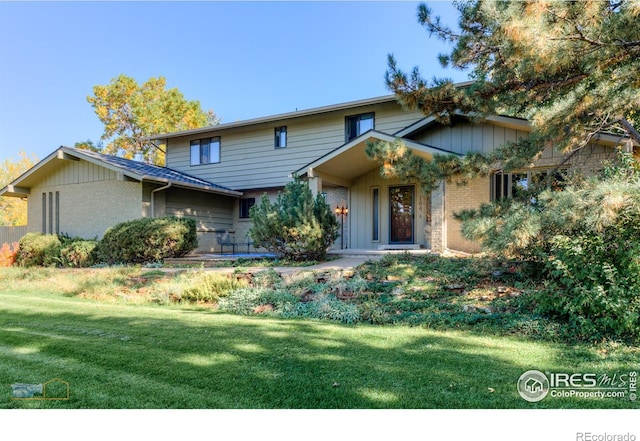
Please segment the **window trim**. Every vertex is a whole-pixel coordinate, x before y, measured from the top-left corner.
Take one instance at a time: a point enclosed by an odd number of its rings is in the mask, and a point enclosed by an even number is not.
[[[346,143],[356,138],[369,130],[375,129],[375,112],[367,112],[353,115],[349,115],[345,117],[345,143]],[[361,121],[365,118],[362,118],[371,116],[372,124],[371,128],[364,131],[361,130],[359,126]],[[356,134],[350,137],[350,121],[355,119],[356,125]]]
[[[221,162],[221,138],[219,135],[214,137],[195,139],[190,141],[190,165],[195,166],[213,164],[217,164]],[[206,156],[208,158],[207,162],[202,162],[205,155],[203,151],[203,142],[206,141],[209,149]],[[194,163],[194,147],[198,146],[198,161]],[[217,151],[215,156],[212,156],[212,151],[211,146],[217,144]]]
[[[280,126],[274,128],[274,149],[283,149],[287,147],[288,141],[288,135],[287,126]],[[284,142],[282,146],[282,136],[284,136]]]

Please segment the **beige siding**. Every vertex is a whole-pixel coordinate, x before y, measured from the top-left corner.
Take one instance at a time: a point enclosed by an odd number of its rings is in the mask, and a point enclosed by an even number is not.
[[[210,134],[212,136],[221,136],[221,162],[217,164],[190,166],[190,140],[204,138],[210,135],[170,139],[167,157],[167,166],[233,189],[259,189],[283,186],[290,180],[289,174],[345,143],[345,117],[362,113],[375,112],[375,129],[389,133],[393,133],[422,118],[422,114],[418,113],[404,112],[396,103],[387,103],[378,105],[366,106],[355,109],[339,111],[240,128],[233,128]],[[287,147],[283,149],[274,149],[274,127],[287,125]]]
[[[120,222],[141,217],[142,213],[141,202],[141,187],[139,183],[117,179],[116,173],[84,161],[66,161],[63,165],[43,179],[38,186],[32,188],[28,200],[29,232],[43,232],[42,193],[46,194],[47,208],[45,214],[47,228],[49,223],[49,196],[51,192],[54,205],[56,200],[56,191],[59,195],[59,207],[52,207],[51,213],[59,212],[59,233],[87,238],[102,237],[106,229]],[[53,222],[55,231],[55,218]]]

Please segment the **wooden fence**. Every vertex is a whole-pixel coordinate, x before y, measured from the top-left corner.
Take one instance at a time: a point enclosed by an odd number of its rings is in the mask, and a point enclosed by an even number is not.
[[[5,243],[9,243],[18,242],[27,232],[27,226],[0,226],[0,246]]]

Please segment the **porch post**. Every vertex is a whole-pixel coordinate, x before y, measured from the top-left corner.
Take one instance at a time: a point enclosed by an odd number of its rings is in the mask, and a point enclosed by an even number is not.
[[[309,177],[308,180],[308,184],[314,198],[319,194],[322,192],[322,179],[318,177]]]
[[[431,208],[432,212],[431,235],[431,251],[437,253],[442,253],[446,247],[446,222],[445,199],[445,183],[441,182],[438,187],[438,188],[431,192]]]

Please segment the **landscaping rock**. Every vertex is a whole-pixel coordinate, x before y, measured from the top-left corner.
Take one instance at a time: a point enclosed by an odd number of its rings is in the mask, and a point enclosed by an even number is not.
[[[274,305],[270,304],[266,304],[264,305],[260,305],[254,308],[253,311],[254,314],[262,314],[268,312],[273,312],[275,309]]]
[[[448,284],[450,285],[446,285],[446,289],[451,290],[460,290],[464,289],[464,285],[462,284]]]

